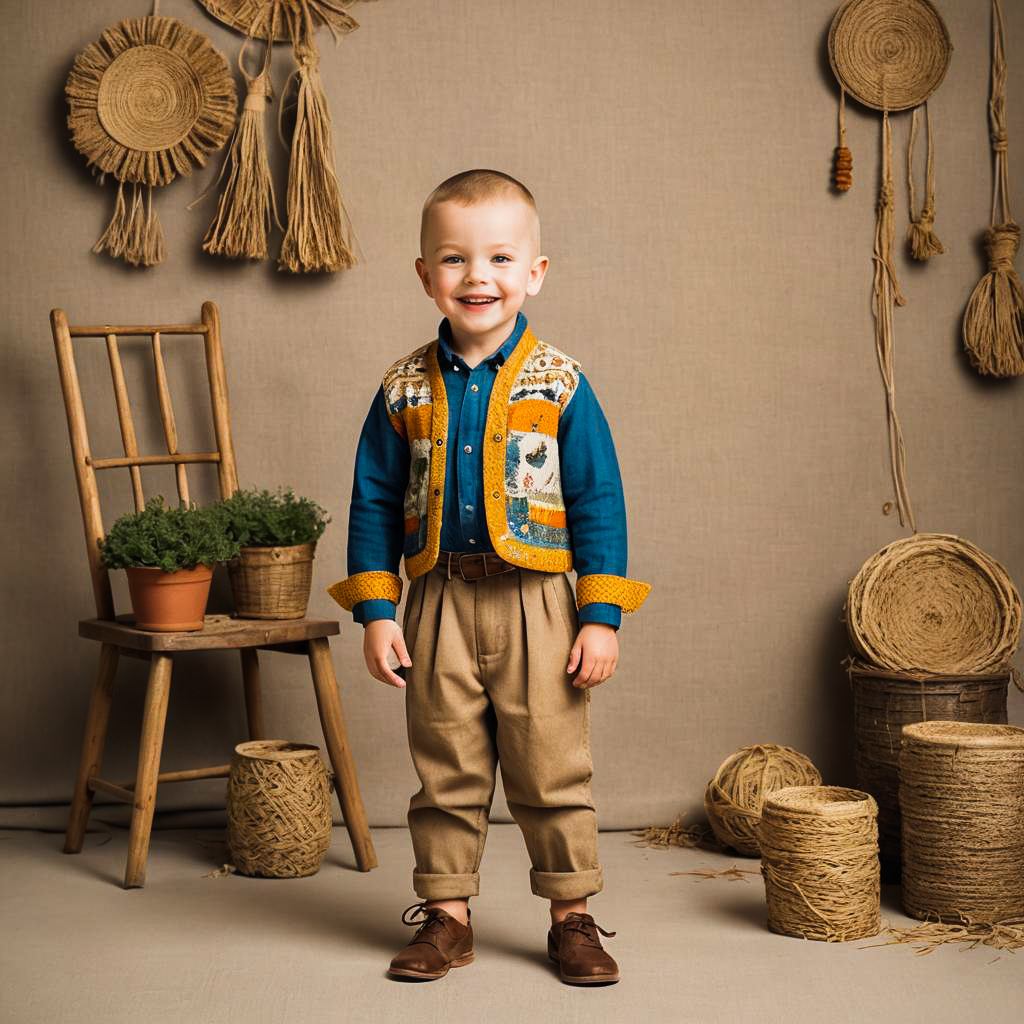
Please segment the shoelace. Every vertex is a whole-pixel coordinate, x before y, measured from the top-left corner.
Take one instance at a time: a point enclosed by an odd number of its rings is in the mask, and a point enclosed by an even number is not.
[[[410,942],[418,940],[427,941],[434,945],[433,936],[437,931],[443,931],[447,934],[441,914],[443,913],[439,908],[431,907],[422,902],[406,908],[402,915],[402,923],[419,929]]]
[[[574,915],[570,915],[562,923],[562,932],[577,932],[583,936],[587,944],[596,948],[602,948],[598,937],[597,932],[606,937],[614,937],[617,933],[613,931],[606,931],[591,918]]]

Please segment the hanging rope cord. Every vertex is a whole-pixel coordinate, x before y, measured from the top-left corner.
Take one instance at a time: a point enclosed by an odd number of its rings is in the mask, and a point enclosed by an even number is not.
[[[945,253],[944,248],[932,229],[935,219],[935,178],[932,124],[928,102],[924,102],[927,143],[925,198],[919,214],[915,214],[916,204],[914,181],[914,154],[918,130],[919,107],[915,107],[912,114],[907,164],[910,226],[907,237],[912,257],[919,261],[927,261],[931,255]]]
[[[988,271],[975,288],[968,302],[963,321],[963,341],[972,363],[981,373],[1002,377],[1024,375],[1024,287],[1014,267],[1014,260],[1020,247],[1021,231],[1010,210],[1008,178],[1008,134],[1006,122],[1006,96],[1007,68],[1001,0],[992,0],[992,65],[989,113],[991,147],[993,151],[993,192],[989,226],[984,237],[984,245],[988,259]]]
[[[894,232],[894,190],[892,174],[892,135],[888,110],[884,109],[882,123],[882,178],[877,208],[873,258],[874,262],[874,280],[872,308],[876,323],[876,352],[880,371],[886,391],[890,461],[900,524],[911,528],[915,534],[917,529],[906,480],[906,453],[902,430],[895,408],[893,341],[893,306],[905,304],[905,299],[900,290],[892,260]]]

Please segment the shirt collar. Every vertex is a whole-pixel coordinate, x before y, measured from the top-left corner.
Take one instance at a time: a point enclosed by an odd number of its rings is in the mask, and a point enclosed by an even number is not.
[[[481,364],[488,364],[496,369],[502,366],[515,349],[527,327],[527,319],[521,312],[517,314],[516,322],[512,332],[499,349],[483,360]],[[469,368],[452,347],[452,335],[449,321],[445,317],[438,328],[439,354],[449,366],[455,365],[457,360],[459,365]]]

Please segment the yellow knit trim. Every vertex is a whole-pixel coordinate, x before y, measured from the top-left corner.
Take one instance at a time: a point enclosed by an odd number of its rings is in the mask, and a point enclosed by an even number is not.
[[[650,584],[614,575],[590,574],[576,579],[577,606],[580,608],[589,603],[610,603],[620,606],[623,612],[629,613],[638,609],[651,591]]]
[[[426,405],[406,406],[400,414],[409,440],[427,439],[432,436],[432,406]]]
[[[400,577],[387,571],[365,571],[351,576],[330,586],[327,592],[345,611],[351,611],[356,604],[364,600],[383,599],[391,601],[397,605],[401,599],[403,584]]]
[[[428,571],[436,564],[439,553],[446,469],[446,449],[448,430],[448,409],[446,393],[437,356],[439,342],[435,338],[426,351],[426,368],[431,390],[431,435],[432,444],[430,461],[427,518],[427,537],[423,550],[406,559],[406,571],[410,581]]]

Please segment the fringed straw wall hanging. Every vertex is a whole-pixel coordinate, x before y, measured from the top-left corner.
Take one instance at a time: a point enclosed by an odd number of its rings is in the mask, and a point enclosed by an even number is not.
[[[869,108],[881,111],[882,165],[876,215],[873,303],[877,357],[886,395],[890,458],[899,522],[917,532],[906,479],[906,455],[902,429],[895,409],[893,308],[905,304],[893,266],[895,195],[893,181],[890,113],[923,106],[942,82],[950,61],[952,49],[945,23],[929,0],[847,0],[834,15],[828,38],[829,60],[840,87],[840,143],[835,156],[835,187],[844,192],[852,182],[852,156],[846,147],[845,98],[847,94]],[[920,211],[914,211],[912,160],[917,131],[916,109],[908,149],[908,186],[912,195],[907,245],[913,257],[922,260],[943,249],[933,230],[935,215],[935,181],[931,119],[925,111],[928,150],[924,200]]]
[[[238,60],[247,84],[247,97],[227,162],[220,176],[229,175],[216,215],[203,243],[207,251],[232,258],[266,258],[271,216],[277,217],[263,134],[264,108],[271,93],[269,73],[272,41],[290,41],[297,66],[284,88],[278,112],[278,129],[283,143],[283,114],[293,86],[295,94],[287,200],[287,227],[279,258],[279,268],[293,272],[337,271],[355,265],[351,228],[341,197],[335,165],[330,113],[319,73],[320,56],[314,40],[316,28],[326,24],[336,39],[359,26],[346,9],[357,0],[198,0],[210,14],[253,39],[265,39],[266,51],[261,73],[252,77],[243,66],[244,48]]]
[[[923,919],[976,924],[1021,923],[1024,910],[1024,728],[939,721],[905,726],[900,757],[900,803],[902,811],[903,905],[908,914]]]
[[[854,790],[829,786],[803,786],[777,790],[766,799],[756,834],[761,848],[769,930],[782,935],[832,942],[848,941],[878,934],[880,927],[880,873],[876,825],[877,805],[870,795]]]
[[[74,144],[102,179],[109,173],[119,182],[113,219],[93,249],[134,265],[149,266],[163,261],[164,237],[152,200],[152,189],[204,165],[207,155],[224,145],[230,135],[236,112],[235,89],[226,60],[203,35],[173,17],[150,17],[125,20],[108,29],[76,58],[65,87],[70,109],[68,123]]]
[[[989,268],[972,293],[966,309],[963,324],[963,341],[972,365],[982,374],[1000,377],[1024,375],[1024,290],[1013,263],[1020,245],[1020,228],[1013,219],[1009,202],[1008,171],[1008,137],[1005,106],[1007,73],[1001,0],[992,0],[992,52],[991,93],[989,107],[990,133],[994,159],[993,190],[990,223],[984,238]]]

